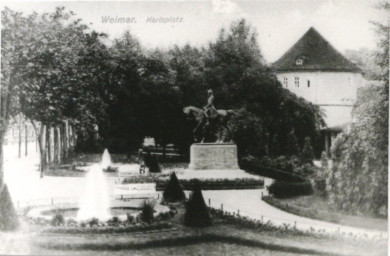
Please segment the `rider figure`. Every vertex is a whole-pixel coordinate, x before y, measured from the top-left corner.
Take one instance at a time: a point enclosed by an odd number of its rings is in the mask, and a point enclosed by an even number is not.
[[[207,119],[206,125],[210,124],[209,123],[209,119],[211,118],[215,118],[217,115],[217,111],[214,106],[213,103],[214,99],[213,92],[210,88],[210,90],[208,90],[208,99],[207,104],[204,108],[204,114],[206,117],[206,121]]]

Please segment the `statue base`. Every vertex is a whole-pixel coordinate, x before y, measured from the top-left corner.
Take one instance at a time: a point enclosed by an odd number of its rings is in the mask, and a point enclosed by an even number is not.
[[[191,145],[190,152],[190,164],[188,169],[193,170],[239,170],[238,162],[237,157],[237,147],[235,144],[223,143],[197,143]]]

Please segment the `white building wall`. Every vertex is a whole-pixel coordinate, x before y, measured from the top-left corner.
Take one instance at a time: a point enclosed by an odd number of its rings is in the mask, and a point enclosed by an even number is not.
[[[363,85],[363,79],[361,73],[343,72],[323,72],[319,71],[309,72],[278,72],[277,77],[283,87],[313,103],[320,106],[324,110],[326,115],[325,120],[328,126],[330,127],[344,124],[352,120],[351,111],[357,97],[357,89]]]

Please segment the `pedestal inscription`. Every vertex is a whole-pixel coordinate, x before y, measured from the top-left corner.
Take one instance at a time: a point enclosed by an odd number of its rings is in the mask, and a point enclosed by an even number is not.
[[[237,158],[237,147],[235,144],[211,143],[202,143],[198,144],[192,144],[190,150],[190,162],[189,169],[196,170],[210,170],[214,169],[221,170],[239,170]]]

